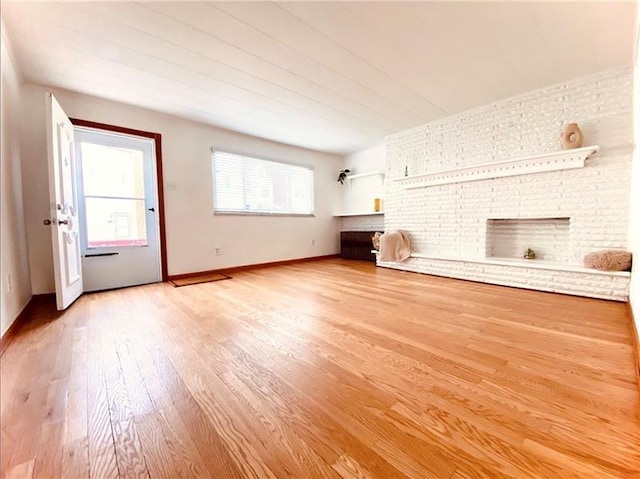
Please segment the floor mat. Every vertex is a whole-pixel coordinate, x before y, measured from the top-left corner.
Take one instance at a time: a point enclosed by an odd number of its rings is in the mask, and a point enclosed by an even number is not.
[[[227,275],[220,273],[211,273],[187,278],[170,280],[169,283],[175,287],[179,287],[198,284],[202,283],[218,281],[227,279],[231,279],[231,277]]]

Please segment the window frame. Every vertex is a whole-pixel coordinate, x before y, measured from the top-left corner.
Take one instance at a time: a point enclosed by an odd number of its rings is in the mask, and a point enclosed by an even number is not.
[[[154,143],[156,170],[156,182],[158,223],[159,227],[160,257],[161,278],[163,282],[168,280],[169,276],[168,267],[167,241],[165,213],[163,163],[162,134],[120,126],[92,121],[78,118],[71,117],[69,118],[75,129],[79,127],[106,132],[118,133],[152,139]]]
[[[258,157],[257,155],[241,153],[231,150],[219,150],[212,148],[211,153],[212,189],[213,216],[255,216],[278,217],[315,217],[315,169],[313,165],[290,162],[279,160],[275,160],[271,158],[262,156]],[[312,209],[311,213],[275,212],[236,210],[217,210],[216,181],[215,153],[225,154],[249,158],[288,166],[304,168],[311,171],[311,187]]]
[[[138,244],[136,239],[133,244],[105,244],[91,245],[89,239],[88,200],[107,200],[140,201],[144,202],[143,210],[148,207],[148,201],[150,197],[155,201],[151,202],[153,209],[158,203],[158,193],[156,189],[157,180],[155,170],[152,175],[147,176],[146,172],[153,167],[155,152],[155,141],[151,138],[79,126],[74,126],[74,143],[81,149],[84,143],[110,148],[119,148],[130,149],[129,145],[122,145],[128,141],[141,142],[138,150],[143,152],[142,165],[144,187],[145,193],[142,197],[138,196],[130,196],[86,193],[84,179],[85,166],[84,162],[85,158],[82,154],[83,161],[77,161],[78,204],[79,212],[82,217],[80,232],[81,247],[83,255],[99,253],[110,253],[115,250],[122,249],[144,248],[149,247],[153,229],[145,217],[145,238]],[[77,143],[77,134],[88,135],[90,139]],[[91,138],[91,135],[97,135],[100,139]],[[157,241],[159,241],[159,231],[156,231]]]

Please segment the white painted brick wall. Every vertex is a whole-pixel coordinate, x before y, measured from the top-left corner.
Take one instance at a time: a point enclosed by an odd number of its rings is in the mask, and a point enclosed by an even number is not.
[[[600,73],[522,95],[456,115],[390,136],[386,143],[385,230],[404,229],[410,233],[414,251],[432,256],[485,258],[486,252],[487,218],[571,217],[566,259],[569,265],[581,266],[584,255],[599,249],[627,247],[627,240],[632,144],[632,79],[631,68]],[[563,126],[566,122],[578,122],[585,136],[585,146],[599,144],[602,150],[588,160],[585,168],[404,190],[390,178],[402,177],[406,166],[412,175],[557,151]],[[575,281],[592,284],[592,279],[577,280],[574,273],[563,275],[494,265],[460,266],[460,262],[434,261],[416,258],[399,268],[508,285],[550,290],[544,283],[552,276],[556,289],[579,294]],[[586,287],[584,294],[600,297],[611,296],[599,276],[591,290]],[[546,278],[525,285],[519,274],[533,280],[538,276]],[[616,286],[625,282],[625,278],[615,277]],[[592,289],[601,286],[603,294],[595,294]]]
[[[462,261],[455,261],[415,258],[411,258],[401,263],[378,263],[379,266],[439,276],[451,277],[506,286],[510,286],[559,293],[593,297],[611,300],[626,301],[629,289],[629,278],[612,275],[605,275],[597,273],[581,273],[549,270],[512,266],[491,265]]]

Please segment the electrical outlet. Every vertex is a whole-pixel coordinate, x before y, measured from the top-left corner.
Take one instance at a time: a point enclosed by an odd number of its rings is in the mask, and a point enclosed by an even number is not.
[[[7,286],[7,292],[11,292],[12,290],[12,277],[10,273],[9,275],[8,273],[6,282]]]
[[[176,182],[172,181],[167,181],[165,185],[165,189],[169,191],[172,191],[177,189],[177,185]]]
[[[311,245],[314,246],[315,246],[315,239],[312,239],[311,241]]]
[[[220,247],[216,247],[215,250],[215,255],[217,256],[222,255],[222,249]]]

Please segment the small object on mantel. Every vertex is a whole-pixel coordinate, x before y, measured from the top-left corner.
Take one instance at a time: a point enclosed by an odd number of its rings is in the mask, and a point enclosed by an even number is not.
[[[561,144],[563,149],[573,149],[582,147],[584,139],[583,134],[576,122],[567,124],[561,137]]]
[[[381,199],[379,198],[374,198],[374,212],[380,212],[381,210]]]
[[[523,257],[528,260],[532,260],[536,258],[536,254],[534,250],[530,248],[527,248],[525,252]]]
[[[632,253],[622,250],[603,250],[588,254],[584,258],[584,267],[607,271],[630,271],[632,262]]]

